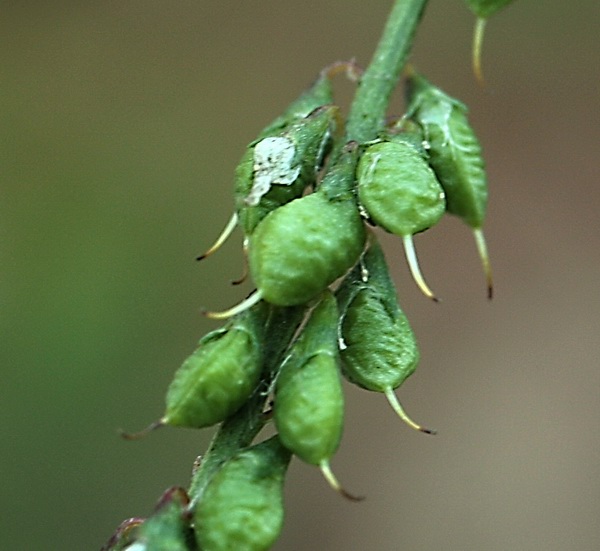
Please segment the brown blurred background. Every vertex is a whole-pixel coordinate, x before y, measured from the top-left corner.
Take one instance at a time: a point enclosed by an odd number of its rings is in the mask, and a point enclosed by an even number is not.
[[[300,2],[211,0],[196,2],[4,2],[0,27],[1,90],[0,279],[1,549],[98,549],[124,517],[149,514],[162,491],[173,484],[187,485],[194,457],[204,451],[212,432],[166,429],[133,444],[117,437],[118,427],[136,430],[162,414],[164,392],[175,369],[205,332],[217,326],[200,315],[201,306],[222,309],[238,301],[251,287],[231,288],[228,282],[240,274],[239,238],[199,266],[193,258],[214,240],[231,213],[231,175],[246,143],[331,61],[354,57],[367,64],[391,3],[342,0]],[[600,550],[600,356],[598,179],[599,107],[598,2],[516,2],[490,22],[484,48],[485,90],[477,86],[469,67],[472,18],[460,2],[431,2],[415,44],[413,62],[438,84],[467,103],[485,149],[491,186],[487,232],[495,274],[496,298],[488,304],[484,283],[470,232],[453,218],[416,239],[423,270],[443,302],[435,305],[421,296],[408,275],[398,239],[383,238],[402,302],[423,348],[420,368],[398,393],[413,418],[440,431],[436,438],[414,433],[396,418],[383,397],[348,387],[347,429],[333,468],[349,490],[368,496],[362,504],[347,503],[327,487],[317,470],[294,461],[286,490],[287,520],[277,550],[550,551]],[[341,98],[348,98],[352,87],[340,80]],[[403,111],[400,93],[391,111]]]

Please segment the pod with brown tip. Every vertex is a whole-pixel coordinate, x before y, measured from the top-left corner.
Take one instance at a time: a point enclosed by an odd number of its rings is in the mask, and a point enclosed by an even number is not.
[[[489,299],[493,293],[492,273],[482,228],[487,207],[488,197],[487,178],[480,144],[468,120],[466,106],[431,83],[421,75],[414,73],[408,79],[408,89],[409,114],[422,126],[429,149],[429,161],[446,194],[447,211],[463,220],[473,230],[478,250],[486,277]]]
[[[266,551],[274,544],[280,533],[284,520],[283,489],[284,478],[290,459],[290,453],[280,442],[278,437],[274,436],[268,440],[239,452],[224,464],[209,482],[194,512],[195,533],[198,545],[204,551]]]
[[[330,460],[338,448],[343,428],[344,402],[339,369],[339,359],[337,345],[337,328],[338,312],[335,299],[328,290],[315,308],[283,365],[276,381],[274,404],[274,419],[282,443],[303,461],[319,467],[328,482],[334,489],[350,499],[357,499],[343,489],[331,471]]]
[[[371,220],[386,231],[402,237],[408,264],[415,281],[424,294],[430,298],[437,300],[422,276],[414,248],[413,235],[429,228],[437,223],[443,215],[446,207],[444,193],[434,173],[414,144],[399,136],[392,141],[382,141],[367,147],[359,162],[357,173],[359,202]]]
[[[373,236],[370,245],[357,266],[345,277],[336,294],[341,314],[339,325],[340,335],[340,353],[342,361],[342,372],[349,381],[368,390],[384,393],[396,413],[412,428],[431,434],[435,432],[417,424],[409,418],[393,393],[416,369],[420,355],[415,337],[408,320],[400,308],[396,296],[396,290],[389,274],[383,252]]]

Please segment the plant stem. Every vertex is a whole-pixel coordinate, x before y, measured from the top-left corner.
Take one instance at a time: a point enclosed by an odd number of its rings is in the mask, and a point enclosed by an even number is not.
[[[346,141],[366,142],[376,138],[384,119],[391,94],[396,85],[411,47],[415,31],[428,0],[396,0],[371,63],[362,77],[351,108],[347,123]],[[306,307],[284,308],[273,308],[265,329],[266,362],[261,386],[244,406],[220,426],[198,468],[193,474],[189,490],[191,509],[201,496],[208,482],[223,462],[232,457],[238,450],[249,445],[267,421],[264,412],[269,389],[287,352],[288,346],[306,311]]]
[[[377,132],[382,126],[390,98],[403,69],[412,45],[416,29],[428,0],[396,0],[393,7],[374,55],[360,82],[351,106],[346,126],[346,140],[364,143],[377,138]]]

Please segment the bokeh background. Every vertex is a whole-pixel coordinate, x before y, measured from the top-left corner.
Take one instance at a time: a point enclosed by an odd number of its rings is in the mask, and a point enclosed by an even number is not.
[[[232,210],[231,175],[246,143],[331,61],[354,57],[367,64],[391,3],[342,0],[296,2],[217,0],[138,2],[4,2],[1,10],[0,343],[0,548],[5,549],[99,549],[123,518],[148,515],[167,486],[187,485],[193,460],[205,449],[212,431],[164,429],[135,444],[119,439],[117,428],[139,429],[162,413],[164,392],[174,371],[203,334],[217,325],[200,316],[202,306],[220,310],[238,301],[251,287],[233,288],[228,283],[242,271],[239,236],[203,264],[193,262],[221,230]],[[293,461],[286,490],[287,520],[277,550],[552,551],[600,550],[600,352],[598,147],[600,114],[598,37],[600,9],[596,1],[518,1],[490,22],[483,51],[487,88],[477,86],[469,66],[472,19],[460,1],[431,2],[415,44],[413,62],[433,80],[466,102],[485,149],[491,185],[491,201],[486,229],[495,272],[496,298],[489,304],[470,232],[453,218],[417,238],[423,271],[443,303],[427,302],[409,278],[398,239],[383,238],[402,302],[422,345],[422,365],[398,393],[413,418],[440,431],[436,438],[412,432],[395,417],[383,397],[348,387],[347,425],[333,468],[348,489],[368,497],[360,504],[346,502],[328,488],[316,469]],[[340,102],[347,102],[352,86],[339,79]],[[391,112],[402,113],[400,93]]]

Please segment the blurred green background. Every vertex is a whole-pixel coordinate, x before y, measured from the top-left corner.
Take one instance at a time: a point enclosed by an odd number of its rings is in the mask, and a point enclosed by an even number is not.
[[[193,460],[204,450],[212,432],[165,429],[133,444],[119,439],[117,428],[139,429],[162,414],[164,392],[174,371],[204,333],[217,325],[200,316],[202,306],[220,310],[240,300],[251,287],[233,288],[228,283],[241,273],[239,238],[201,265],[193,261],[214,239],[232,212],[231,175],[246,143],[331,61],[353,57],[367,64],[392,1],[208,1],[4,2],[0,26],[1,90],[0,277],[1,549],[99,549],[122,519],[149,514],[161,493],[172,484],[187,485]],[[487,232],[495,272],[496,298],[488,304],[471,234],[453,218],[417,239],[423,271],[443,302],[434,305],[421,296],[408,275],[398,239],[383,237],[402,303],[422,344],[422,366],[398,393],[415,420],[440,431],[434,439],[411,431],[396,418],[382,397],[348,387],[347,426],[333,469],[350,491],[368,496],[362,504],[347,503],[327,487],[317,470],[294,461],[286,491],[287,519],[278,550],[509,550],[579,551],[600,549],[600,398],[598,160],[600,98],[598,40],[600,8],[595,0],[530,2],[517,1],[490,22],[484,48],[485,90],[476,85],[469,66],[472,19],[460,1],[431,2],[415,46],[413,60],[430,78],[467,103],[485,149],[492,189]],[[347,101],[352,88],[340,78],[341,101]],[[403,111],[400,93],[391,111]]]

